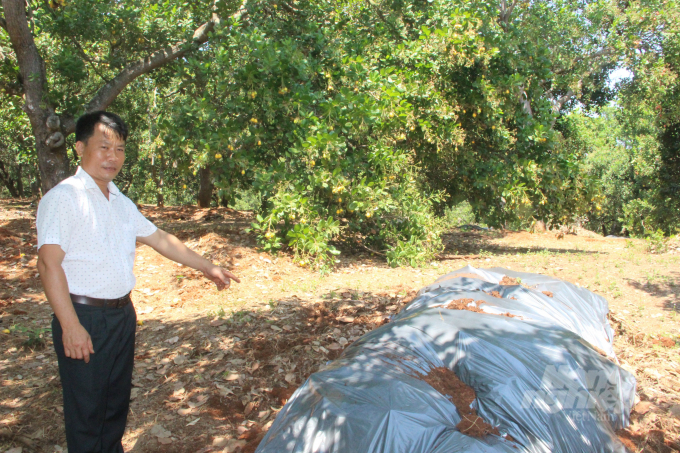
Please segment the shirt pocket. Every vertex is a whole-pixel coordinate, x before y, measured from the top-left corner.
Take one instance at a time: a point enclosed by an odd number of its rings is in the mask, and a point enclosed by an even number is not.
[[[135,251],[136,243],[135,226],[134,222],[130,220],[122,224],[120,228],[120,242],[122,249],[123,253],[128,254],[134,255]]]

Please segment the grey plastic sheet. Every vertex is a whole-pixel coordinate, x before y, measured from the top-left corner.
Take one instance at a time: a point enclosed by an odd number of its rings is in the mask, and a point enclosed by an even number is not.
[[[613,332],[606,319],[608,308],[606,300],[584,289],[551,277],[502,269],[476,269],[469,266],[445,276],[421,290],[416,298],[387,324],[367,334],[347,348],[341,357],[309,377],[284,406],[257,449],[257,453],[370,453],[541,452],[626,452],[614,431],[627,426],[636,386],[633,375],[619,367],[612,348]],[[470,437],[455,429],[461,418],[451,401],[418,377],[435,367],[447,367],[477,392],[473,406],[481,417],[500,430],[501,436]],[[481,300],[483,313],[445,308],[449,302],[459,299]],[[504,276],[521,279],[522,285],[499,285]],[[490,295],[496,290],[501,298]]]

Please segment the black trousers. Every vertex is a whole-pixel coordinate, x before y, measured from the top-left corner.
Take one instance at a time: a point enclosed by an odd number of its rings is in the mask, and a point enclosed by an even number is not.
[[[121,442],[125,429],[130,399],[136,325],[136,315],[132,303],[120,308],[103,308],[73,303],[81,325],[90,333],[95,353],[90,355],[89,363],[76,359],[65,357],[62,339],[62,329],[55,316],[52,321],[53,340],[58,362],[63,391],[65,429],[69,453],[120,453],[124,452]]]

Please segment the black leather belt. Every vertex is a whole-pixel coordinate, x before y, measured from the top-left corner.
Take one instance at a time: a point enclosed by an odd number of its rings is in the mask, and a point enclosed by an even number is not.
[[[85,296],[70,294],[71,299],[73,303],[99,307],[106,308],[121,308],[125,306],[131,302],[130,293],[120,298],[114,299],[102,299]]]

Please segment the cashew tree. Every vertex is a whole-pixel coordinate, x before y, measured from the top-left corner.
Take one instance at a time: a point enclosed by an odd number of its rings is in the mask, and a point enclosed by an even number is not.
[[[23,100],[22,110],[29,120],[34,138],[43,194],[70,175],[72,171],[67,150],[67,139],[75,130],[75,119],[79,114],[108,108],[122,91],[140,77],[171,62],[200,51],[209,40],[214,29],[221,26],[221,18],[240,17],[244,5],[242,1],[219,0],[214,3],[157,1],[147,0],[112,2],[89,0],[68,3],[63,0],[42,1],[30,0],[3,0],[0,12],[0,88],[3,98],[17,97]]]

